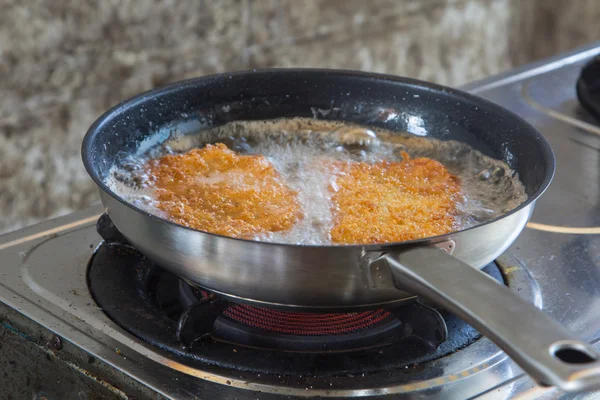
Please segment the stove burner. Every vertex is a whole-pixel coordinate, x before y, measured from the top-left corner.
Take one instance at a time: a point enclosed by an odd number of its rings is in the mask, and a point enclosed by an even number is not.
[[[432,351],[446,338],[447,332],[445,322],[437,311],[418,303],[397,307],[389,311],[383,309],[370,311],[347,313],[312,313],[275,310],[241,304],[229,303],[179,280],[179,292],[181,304],[185,310],[178,319],[177,338],[186,346],[192,345],[195,341],[210,335],[215,339],[246,346],[275,350],[328,352],[335,351],[347,351],[385,345],[397,340],[411,336]]]
[[[228,320],[248,327],[270,332],[302,336],[322,336],[347,334],[368,329],[382,323],[390,322],[394,317],[390,312],[383,310],[349,313],[311,313],[284,311],[255,307],[243,304],[236,304],[225,308],[222,316]],[[181,280],[179,285],[183,305],[190,307],[210,297],[209,293],[192,287]]]
[[[374,373],[417,365],[445,356],[467,346],[481,337],[477,331],[453,315],[443,312],[442,316],[448,331],[447,340],[441,343],[445,336],[435,328],[438,312],[417,302],[385,311],[371,311],[371,316],[389,313],[393,316],[360,330],[333,335],[300,335],[269,331],[244,324],[225,315],[225,309],[243,307],[211,295],[205,297],[191,294],[197,303],[189,308],[188,299],[180,294],[180,286],[187,285],[190,291],[195,290],[176,276],[156,266],[129,245],[103,242],[91,260],[88,271],[88,283],[93,297],[105,313],[118,325],[140,339],[160,349],[202,364],[262,374],[335,376],[350,374]],[[496,264],[490,264],[485,270],[497,279],[502,279]]]
[[[97,225],[107,229],[105,240],[98,248],[90,262],[88,273],[88,284],[97,303],[111,319],[121,327],[149,344],[180,357],[205,365],[253,373],[277,374],[282,376],[317,375],[321,377],[383,372],[414,366],[443,357],[467,346],[480,338],[478,332],[458,318],[445,312],[439,312],[418,302],[408,303],[394,308],[348,313],[301,313],[284,310],[273,310],[233,303],[189,285],[185,281],[155,265],[130,245],[122,242],[109,223],[108,216]],[[494,263],[483,269],[502,282],[502,274]]]
[[[393,317],[389,312],[382,310],[342,314],[316,314],[285,312],[242,305],[237,305],[226,310],[223,315],[229,319],[247,326],[267,331],[303,336],[322,336],[347,334],[368,329],[381,323],[389,322]]]
[[[577,96],[582,106],[593,116],[600,122],[600,55],[589,62],[583,67],[576,86]]]

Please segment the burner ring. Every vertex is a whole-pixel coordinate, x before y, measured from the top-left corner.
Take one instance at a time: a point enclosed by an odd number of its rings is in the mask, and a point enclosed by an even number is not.
[[[415,347],[391,344],[385,347],[366,348],[357,352],[285,352],[241,347],[233,343],[207,340],[196,350],[183,348],[174,336],[178,323],[153,305],[158,293],[149,289],[159,280],[167,279],[168,286],[176,287],[182,281],[174,275],[164,274],[130,246],[104,242],[96,250],[88,267],[88,283],[93,298],[111,320],[123,329],[154,348],[150,357],[168,367],[209,381],[247,389],[290,394],[307,394],[305,387],[314,386],[307,392],[312,395],[335,394],[342,397],[353,397],[359,389],[361,394],[371,393],[370,389],[364,387],[366,378],[374,393],[402,393],[415,390],[413,382],[418,381],[425,388],[436,390],[450,379],[454,382],[476,373],[480,373],[502,362],[506,357],[486,338],[479,338],[477,332],[469,343],[458,344],[456,333],[465,331],[461,320],[446,313],[445,317],[450,339],[442,343],[433,354],[422,356],[415,353]],[[517,260],[502,255],[496,263],[486,267],[489,274],[538,305],[539,292],[527,271]],[[460,348],[461,358],[470,356],[482,361],[468,370],[454,364],[453,353]],[[431,373],[439,369],[440,376],[431,380]],[[165,364],[163,352],[173,361]],[[233,324],[222,317],[221,324]],[[319,366],[319,374],[314,374],[315,364]]]
[[[366,348],[381,347],[406,336],[403,325],[394,313],[384,309],[350,312],[317,313],[313,312],[300,312],[293,308],[283,309],[264,308],[247,304],[227,303],[224,308],[210,306],[211,302],[224,302],[219,296],[191,285],[179,277],[178,292],[182,307],[187,310],[183,322],[179,319],[179,337],[185,345],[192,345],[194,338],[210,333],[215,340],[221,340],[229,343],[270,350],[312,352],[355,351]],[[206,321],[215,321],[211,332],[207,325]],[[412,322],[420,327],[420,322],[425,321],[424,315],[419,321]],[[212,312],[216,309],[222,309],[217,316]],[[442,329],[437,327],[431,329]]]

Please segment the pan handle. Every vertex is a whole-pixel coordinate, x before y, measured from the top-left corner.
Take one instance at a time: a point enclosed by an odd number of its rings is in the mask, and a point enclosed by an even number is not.
[[[385,253],[370,263],[371,276],[375,285],[386,285],[393,281],[396,288],[427,298],[465,320],[502,349],[527,373],[540,384],[546,386],[555,386],[564,391],[571,392],[586,391],[600,388],[600,354],[589,344],[579,339],[545,313],[484,273],[435,247],[417,247],[406,251]]]

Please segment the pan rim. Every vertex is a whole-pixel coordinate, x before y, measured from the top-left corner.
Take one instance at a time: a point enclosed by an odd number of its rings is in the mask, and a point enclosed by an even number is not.
[[[527,207],[538,199],[548,188],[555,174],[556,163],[554,153],[549,143],[538,130],[520,116],[505,108],[480,97],[461,90],[429,82],[407,77],[345,69],[299,68],[267,68],[214,74],[183,80],[161,87],[146,91],[116,104],[97,118],[87,131],[82,142],[81,153],[85,169],[96,185],[105,193],[132,210],[157,221],[178,228],[225,239],[259,245],[268,245],[312,249],[335,248],[363,249],[367,251],[376,251],[447,240],[453,235],[481,228],[508,217]],[[545,164],[545,176],[536,191],[524,202],[510,211],[495,218],[470,227],[445,234],[407,241],[372,244],[336,244],[324,245],[302,244],[262,241],[232,237],[187,227],[151,213],[128,202],[109,188],[92,166],[90,154],[94,138],[115,116],[125,112],[148,99],[163,96],[182,88],[216,79],[231,79],[235,77],[273,73],[286,74],[311,73],[351,77],[406,84],[437,92],[450,94],[462,100],[476,103],[483,108],[493,109],[496,114],[503,114],[512,119],[517,121],[532,134],[534,134],[544,158]]]

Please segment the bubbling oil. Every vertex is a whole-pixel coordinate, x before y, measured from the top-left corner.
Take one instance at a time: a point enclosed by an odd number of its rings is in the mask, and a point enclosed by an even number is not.
[[[454,141],[443,141],[334,121],[327,121],[304,118],[292,118],[265,121],[237,121],[191,134],[181,135],[173,134],[165,141],[142,154],[127,157],[114,165],[109,172],[106,182],[110,189],[125,200],[151,213],[169,219],[156,207],[152,186],[145,165],[148,160],[168,154],[181,153],[213,143],[223,143],[240,154],[259,154],[265,156],[274,166],[288,186],[298,193],[298,199],[304,216],[290,230],[258,235],[254,240],[310,245],[332,245],[329,233],[333,225],[332,192],[336,186],[336,171],[322,166],[332,161],[373,163],[383,161],[402,162],[402,151],[413,157],[426,157],[439,161],[460,180],[462,200],[458,204],[454,225],[456,230],[465,229],[505,214],[527,200],[525,189],[518,176],[506,163],[489,157],[465,144]]]

